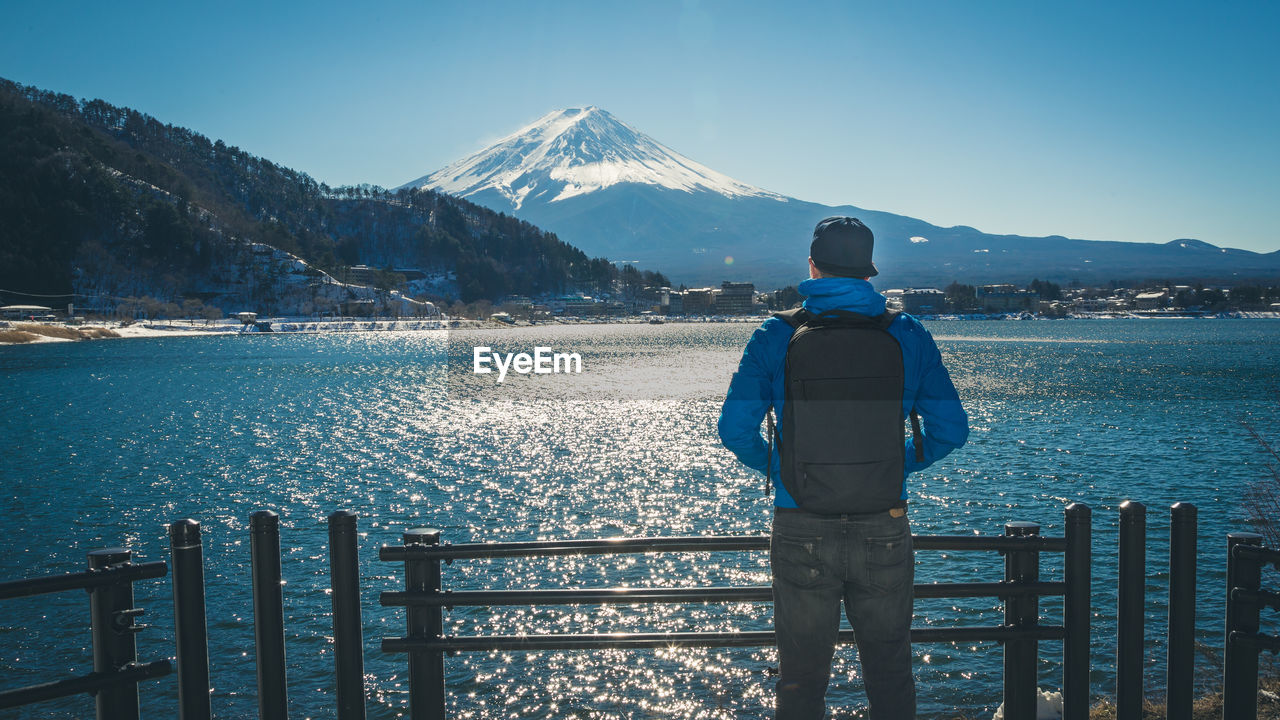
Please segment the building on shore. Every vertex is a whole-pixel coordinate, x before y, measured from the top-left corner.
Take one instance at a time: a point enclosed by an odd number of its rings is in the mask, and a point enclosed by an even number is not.
[[[715,299],[715,313],[720,314],[749,314],[754,312],[755,306],[755,295],[754,284],[749,282],[737,282],[723,281],[718,295]]]
[[[1021,289],[1012,284],[984,285],[976,290],[976,298],[980,306],[990,312],[1000,312],[1031,311],[1037,308],[1040,297],[1039,293],[1025,289]]]
[[[910,314],[938,314],[946,311],[945,298],[945,293],[941,290],[934,288],[924,288],[920,289],[909,289],[902,292],[899,298],[903,311]]]
[[[708,315],[712,314],[716,305],[716,296],[721,291],[709,288],[687,289],[684,294],[683,308],[684,314],[693,315]]]
[[[672,291],[667,294],[668,303],[665,309],[665,314],[672,315],[682,315],[686,312],[684,303],[685,295],[681,292]]]
[[[1168,304],[1169,292],[1163,291],[1142,292],[1137,294],[1133,299],[1134,307],[1138,310],[1152,310],[1165,307]]]
[[[565,295],[553,299],[547,303],[552,313],[556,315],[561,315],[574,317],[591,316],[598,314],[604,311],[603,303],[590,296],[580,295]]]
[[[52,314],[52,309],[46,306],[28,305],[7,305],[0,308],[0,317],[12,319],[26,319],[45,318]]]
[[[347,269],[345,275],[345,281],[350,284],[364,286],[373,286],[375,283],[377,272],[376,270],[365,265],[354,265]]]

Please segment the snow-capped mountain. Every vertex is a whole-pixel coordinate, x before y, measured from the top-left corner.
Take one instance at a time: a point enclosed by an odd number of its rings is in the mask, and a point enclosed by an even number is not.
[[[1059,282],[1190,278],[1237,282],[1247,279],[1280,277],[1280,251],[1266,254],[1218,247],[1192,239],[1156,244],[988,234],[968,226],[940,227],[915,218],[846,205],[832,207],[790,198],[740,182],[681,155],[595,106],[555,111],[484,150],[401,187],[433,188],[527,220],[587,253],[662,271],[675,283],[716,284],[723,280],[750,280],[766,288],[803,280],[812,228],[823,216],[856,215],[875,232],[879,286],[944,286],[955,279],[967,283],[1030,282],[1034,277]]]
[[[410,183],[405,186],[432,188],[466,198],[490,190],[507,199],[515,212],[528,203],[562,201],[624,183],[641,184],[688,192],[707,191],[730,197],[754,197],[784,200],[782,196],[747,185],[698,163],[654,141],[596,106],[554,111],[482,151]]]

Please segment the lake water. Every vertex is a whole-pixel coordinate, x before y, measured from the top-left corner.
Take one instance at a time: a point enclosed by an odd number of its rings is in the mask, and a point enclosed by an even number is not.
[[[299,336],[166,338],[0,347],[0,492],[6,511],[0,542],[0,579],[78,571],[93,548],[126,545],[142,560],[169,559],[164,524],[189,516],[203,522],[214,715],[225,719],[257,716],[247,524],[252,512],[270,508],[281,513],[291,715],[330,718],[335,713],[325,517],[336,509],[360,514],[363,615],[370,718],[400,718],[407,703],[404,656],[381,653],[379,639],[404,633],[404,611],[377,606],[378,592],[402,588],[402,568],[376,560],[378,545],[397,543],[404,528],[434,525],[449,542],[695,534],[764,534],[771,514],[761,475],[740,466],[717,442],[715,423],[723,393],[753,324],[666,324]],[[1169,504],[1187,500],[1201,510],[1198,639],[1221,649],[1225,533],[1245,527],[1244,490],[1267,473],[1266,458],[1245,424],[1276,441],[1280,408],[1280,322],[1259,320],[929,322],[972,420],[969,445],[910,481],[912,528],[917,534],[999,534],[1007,520],[1039,521],[1046,535],[1061,535],[1064,506],[1080,501],[1094,508],[1093,695],[1114,692],[1115,547],[1118,503],[1131,498],[1149,506],[1147,669],[1149,694],[1162,695]],[[446,659],[451,717],[769,718],[772,649],[681,650],[462,654]],[[444,569],[447,588],[768,584],[766,554],[703,554],[456,562]],[[771,628],[768,604],[470,609],[446,612],[446,631],[459,634]],[[0,625],[0,672],[6,689],[91,670],[86,595],[74,592],[6,602]],[[1002,696],[1000,645],[915,645],[921,717],[989,717]],[[510,353],[545,346],[582,355],[581,375],[472,375],[470,350],[479,344]],[[1000,580],[1003,562],[994,554],[918,552],[917,582]],[[168,577],[135,586],[152,628],[138,636],[141,660],[173,655],[171,593]],[[1000,605],[992,601],[917,600],[916,626],[1000,623]],[[838,650],[829,701],[837,718],[866,716],[855,653]],[[171,676],[142,685],[144,714],[172,717],[177,686]],[[89,716],[88,696],[29,706],[18,718]],[[1040,685],[1061,689],[1061,643],[1041,643]],[[1043,622],[1061,622],[1061,600],[1044,600]],[[1061,562],[1046,555],[1041,576],[1060,579]],[[1200,656],[1202,680],[1216,673],[1211,658]]]

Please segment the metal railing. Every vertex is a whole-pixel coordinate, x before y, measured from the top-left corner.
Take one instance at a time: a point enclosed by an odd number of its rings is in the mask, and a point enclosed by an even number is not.
[[[1230,720],[1257,720],[1259,653],[1265,650],[1280,654],[1280,637],[1260,633],[1261,609],[1265,607],[1280,611],[1280,593],[1263,589],[1261,585],[1263,566],[1270,564],[1280,571],[1280,550],[1262,547],[1263,536],[1255,533],[1240,532],[1228,534],[1227,593],[1223,695],[1223,717]]]
[[[380,560],[405,564],[405,590],[382,592],[381,605],[406,608],[406,635],[382,639],[383,651],[408,655],[410,715],[414,718],[443,718],[445,705],[444,657],[454,652],[679,647],[765,647],[775,644],[773,631],[491,635],[444,635],[443,619],[446,608],[532,605],[772,602],[770,586],[690,587],[625,587],[447,591],[442,587],[441,564],[458,560],[645,553],[767,551],[767,536],[702,536],[489,543],[442,544],[439,530],[418,528],[403,533],[401,545],[381,547]],[[1062,640],[1064,716],[1067,720],[1087,719],[1089,696],[1091,545],[1092,523],[1090,508],[1075,503],[1066,509],[1064,537],[1043,537],[1036,523],[1007,523],[1002,536],[915,536],[915,550],[1000,552],[1004,557],[1004,581],[915,585],[915,598],[998,598],[1004,601],[1004,623],[980,627],[912,628],[912,643],[997,641],[1003,644],[1005,718],[1035,717],[1038,642]],[[89,571],[0,583],[0,600],[77,589],[89,590],[94,652],[94,673],[0,692],[1,709],[87,692],[97,695],[98,718],[137,717],[139,681],[171,673],[171,660],[138,664],[133,635],[145,626],[134,624],[133,581],[166,575],[165,562],[133,564],[128,549],[89,552]],[[1256,718],[1258,652],[1280,650],[1280,639],[1259,633],[1260,610],[1280,606],[1280,594],[1260,587],[1262,566],[1280,563],[1280,551],[1260,547],[1261,535],[1233,532],[1228,541],[1224,718]],[[179,717],[183,720],[207,720],[210,716],[210,686],[200,523],[184,519],[170,525]],[[250,525],[259,716],[286,719],[288,710],[279,517],[272,511],[254,513]],[[329,516],[329,553],[337,709],[339,720],[362,720],[365,716],[357,516],[341,510]],[[1145,643],[1146,507],[1127,501],[1120,508],[1115,695],[1119,720],[1140,717],[1143,694],[1141,666]],[[1170,720],[1191,718],[1196,576],[1197,519],[1195,506],[1180,502],[1171,508],[1167,709]],[[1040,597],[1063,596],[1062,625],[1040,624]],[[1062,581],[1040,579],[1040,553],[1064,553]],[[840,642],[853,642],[851,630],[839,633]]]
[[[407,653],[411,717],[415,720],[442,720],[445,716],[444,653],[471,651],[670,648],[675,647],[761,647],[775,644],[773,631],[708,632],[624,632],[601,634],[560,634],[447,636],[442,633],[444,608],[519,605],[605,604],[712,602],[772,602],[770,586],[671,588],[623,588],[443,591],[440,564],[456,560],[629,553],[767,551],[769,537],[714,536],[488,543],[442,544],[440,530],[421,528],[404,533],[402,546],[382,546],[380,560],[405,563],[405,590],[381,593],[382,605],[407,607],[406,636],[382,639],[383,651]],[[1064,640],[1064,697],[1068,718],[1086,718],[1088,701],[1091,514],[1087,506],[1074,504],[1066,509],[1066,537],[1042,537],[1037,523],[1008,523],[1003,536],[913,536],[916,551],[997,551],[1005,556],[1005,581],[997,582],[917,584],[914,588],[916,598],[996,597],[1005,600],[1005,623],[995,626],[911,629],[912,643],[996,641],[1005,644],[1004,681],[1005,718],[1034,717],[1036,710],[1036,662],[1040,640]],[[1064,580],[1048,583],[1039,579],[1039,553],[1065,552]],[[1040,625],[1039,597],[1065,596],[1063,625]],[[840,642],[853,642],[852,630],[840,631]]]
[[[139,718],[138,682],[170,674],[172,664],[166,659],[145,663],[137,662],[135,634],[149,626],[134,623],[145,611],[134,606],[133,581],[165,576],[167,569],[165,562],[131,563],[131,551],[121,548],[109,548],[88,552],[88,571],[0,583],[0,600],[41,595],[74,590],[88,590],[89,596],[93,665],[93,672],[87,675],[13,689],[0,691],[0,710],[85,693],[96,695],[96,714],[98,718],[129,720]]]
[[[1115,694],[1117,720],[1142,720],[1145,693],[1143,678],[1147,568],[1146,555],[1146,507],[1140,503],[1125,500],[1120,506],[1120,519],[1118,553],[1117,624]],[[1196,598],[1197,508],[1190,503],[1177,503],[1170,507],[1170,533],[1166,711],[1168,720],[1191,720],[1193,702]]]
[[[288,718],[288,708],[279,516],[270,510],[253,513],[250,523],[259,716],[275,720]],[[366,711],[364,685],[361,613],[359,600],[360,584],[357,541],[357,515],[348,511],[338,511],[328,516],[331,595],[334,647],[337,712],[338,720],[364,720]]]

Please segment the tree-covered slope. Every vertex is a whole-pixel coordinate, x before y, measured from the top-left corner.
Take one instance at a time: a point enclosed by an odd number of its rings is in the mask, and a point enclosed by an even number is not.
[[[166,300],[234,293],[265,286],[239,275],[261,271],[246,260],[257,242],[291,252],[318,268],[338,275],[345,266],[410,267],[456,276],[456,284],[439,292],[468,301],[505,295],[608,288],[619,272],[608,260],[592,258],[528,223],[434,191],[387,191],[366,186],[332,189],[304,174],[133,110],[96,100],[84,101],[0,79],[0,289],[21,293],[94,295],[103,298],[148,295]],[[265,311],[273,311],[271,296],[243,298]]]

